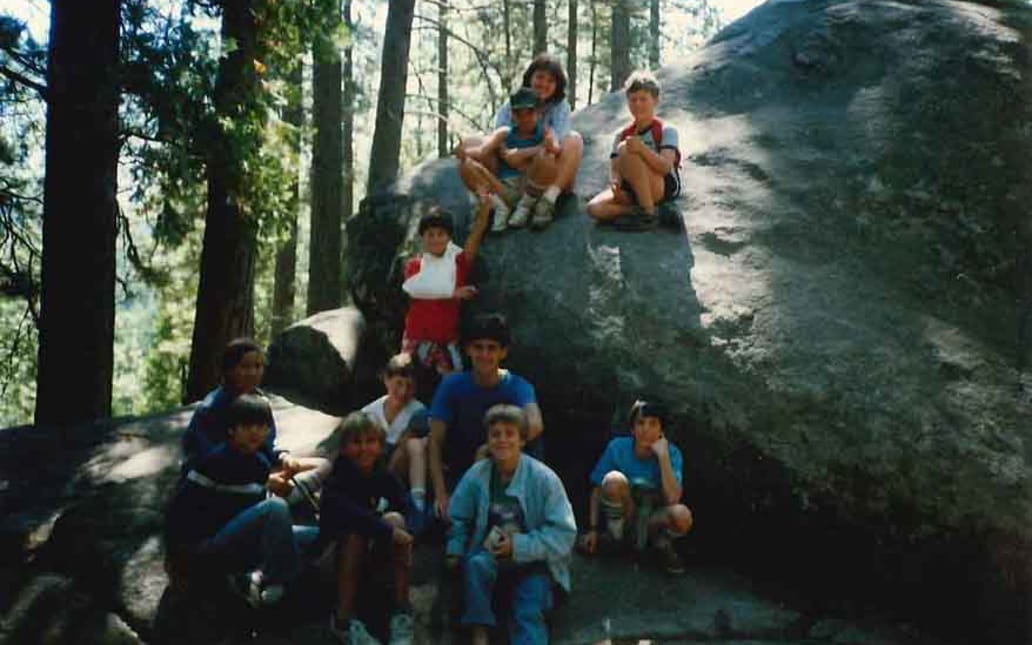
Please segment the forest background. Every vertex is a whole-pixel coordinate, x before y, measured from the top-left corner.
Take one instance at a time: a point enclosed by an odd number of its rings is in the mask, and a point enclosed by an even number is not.
[[[193,333],[199,305],[223,306],[199,294],[206,221],[212,217],[211,169],[219,163],[234,167],[232,197],[253,227],[253,248],[245,281],[253,285],[253,298],[242,298],[239,326],[264,343],[291,321],[347,301],[341,268],[347,240],[318,233],[321,226],[340,231],[368,190],[425,160],[448,155],[462,136],[485,131],[535,51],[549,51],[568,68],[574,90],[568,98],[576,110],[598,101],[633,69],[654,68],[683,58],[729,22],[759,3],[754,0],[541,0],[490,2],[479,0],[306,0],[294,3],[251,0],[254,38],[234,37],[231,4],[213,0],[105,0],[114,10],[118,58],[113,70],[117,88],[117,176],[113,340],[98,342],[112,346],[110,365],[75,372],[75,358],[67,350],[40,373],[41,303],[45,300],[42,282],[48,113],[48,47],[54,37],[50,3],[40,0],[1,0],[0,5],[0,427],[37,422],[148,414],[194,399],[210,385],[195,355],[225,341]],[[227,61],[242,53],[248,58],[242,99],[228,112],[218,98],[226,91]],[[78,388],[95,392],[84,405],[37,405],[37,387]],[[55,333],[77,351],[76,316],[66,316]],[[79,150],[69,164],[92,165],[90,150]],[[92,253],[86,247],[52,261],[75,264],[74,253]],[[97,345],[96,335],[83,332],[80,343]],[[388,119],[401,100],[402,119]],[[63,293],[51,297],[80,298],[86,294]],[[59,10],[71,3],[54,0]]]

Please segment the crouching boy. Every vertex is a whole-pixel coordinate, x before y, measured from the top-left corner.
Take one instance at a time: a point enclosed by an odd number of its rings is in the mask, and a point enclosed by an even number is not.
[[[394,607],[389,622],[391,644],[411,643],[412,627],[409,582],[412,559],[411,552],[413,537],[406,529],[405,521],[401,512],[405,506],[404,491],[399,481],[388,472],[382,461],[385,432],[379,424],[363,412],[354,412],[343,419],[337,430],[341,453],[334,463],[332,473],[324,488],[320,521],[320,538],[337,543],[337,561],[338,603],[330,621],[331,631],[345,642],[357,643],[374,642],[364,623],[354,617],[355,600],[361,578],[377,568],[390,567],[394,582]]]
[[[174,584],[185,579],[180,574],[217,571],[232,574],[237,587],[253,606],[273,604],[282,596],[285,585],[300,569],[298,543],[314,527],[293,527],[287,502],[279,496],[266,497],[266,485],[271,467],[268,455],[263,449],[272,423],[272,412],[267,400],[258,394],[242,394],[225,406],[226,440],[194,460],[182,479],[170,504],[167,520],[167,541],[170,576]]]
[[[512,603],[499,608],[508,613],[508,631],[513,644],[548,643],[548,635],[544,615],[553,605],[553,586],[557,585],[566,593],[570,587],[569,559],[577,531],[571,506],[559,477],[545,464],[522,452],[527,439],[528,425],[524,411],[514,405],[500,404],[488,409],[484,419],[489,457],[473,464],[458,483],[449,506],[451,524],[446,550],[448,567],[457,568],[461,561],[465,603],[462,623],[471,627],[474,645],[489,643],[489,630],[497,624],[492,602],[503,589]]]
[[[581,548],[589,554],[628,545],[640,551],[648,544],[654,548],[664,569],[670,573],[684,573],[683,565],[673,546],[673,540],[686,534],[692,527],[691,511],[682,502],[682,458],[680,450],[664,437],[665,411],[657,404],[640,400],[635,402],[630,411],[631,437],[619,437],[612,439],[589,476],[593,485],[589,509],[589,531],[582,537]]]

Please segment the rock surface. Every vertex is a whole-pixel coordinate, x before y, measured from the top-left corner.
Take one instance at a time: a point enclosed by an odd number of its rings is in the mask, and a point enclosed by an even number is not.
[[[686,451],[689,503],[696,509],[698,539],[741,567],[795,583],[817,597],[852,595],[974,642],[1021,643],[1032,641],[1032,407],[1028,391],[1032,304],[1032,231],[1027,218],[1032,182],[1027,152],[1032,146],[1032,9],[1021,3],[830,1],[769,2],[726,29],[698,54],[662,70],[662,116],[681,130],[685,195],[679,200],[686,231],[628,235],[592,225],[572,202],[547,233],[513,232],[490,238],[483,247],[479,306],[508,314],[517,340],[508,364],[537,384],[548,429],[549,453],[576,495],[587,468],[634,397],[647,392],[673,406],[672,434]],[[425,203],[442,203],[468,221],[468,206],[450,161],[428,163],[398,186],[414,206],[364,220],[352,246],[397,239],[396,251],[412,249],[401,237]],[[611,134],[626,121],[622,97],[612,94],[573,118],[587,142],[577,192],[586,197],[603,187]],[[378,294],[377,307],[363,310],[379,329],[396,330],[398,309],[382,253],[376,266],[359,275],[356,291]]]

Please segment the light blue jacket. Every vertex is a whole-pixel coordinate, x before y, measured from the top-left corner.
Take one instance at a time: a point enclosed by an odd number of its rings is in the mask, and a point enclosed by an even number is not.
[[[555,472],[538,460],[526,454],[522,454],[513,477],[506,490],[507,494],[517,499],[523,513],[526,532],[513,536],[513,561],[517,563],[546,562],[553,580],[569,593],[570,587],[570,561],[577,530],[571,505],[561,481]],[[486,537],[489,506],[491,501],[490,486],[492,463],[491,459],[482,459],[471,466],[461,479],[450,500],[449,513],[451,521],[446,551],[448,555],[463,555],[479,548]]]

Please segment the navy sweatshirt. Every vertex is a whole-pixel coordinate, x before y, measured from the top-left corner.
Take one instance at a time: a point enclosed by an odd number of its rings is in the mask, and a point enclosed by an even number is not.
[[[188,548],[212,536],[238,513],[264,500],[266,496],[266,485],[270,470],[269,460],[263,452],[247,455],[235,451],[226,443],[222,443],[198,458],[181,480],[168,508],[166,535],[169,549]]]
[[[225,443],[228,429],[224,416],[226,407],[233,400],[233,396],[223,385],[208,394],[194,411],[186,431],[182,437],[182,445],[184,460],[182,475],[186,474],[200,458],[217,446]],[[277,432],[275,419],[272,419],[266,439],[261,451],[273,466],[278,465],[282,454],[287,451],[275,447]],[[258,389],[253,393],[264,397],[264,393]]]
[[[380,517],[384,512],[391,511],[401,512],[405,505],[405,494],[401,483],[379,462],[369,476],[363,476],[351,459],[340,455],[334,462],[332,474],[322,490],[320,522],[320,539],[334,540],[345,534],[357,534],[372,538],[390,539],[394,528]]]

